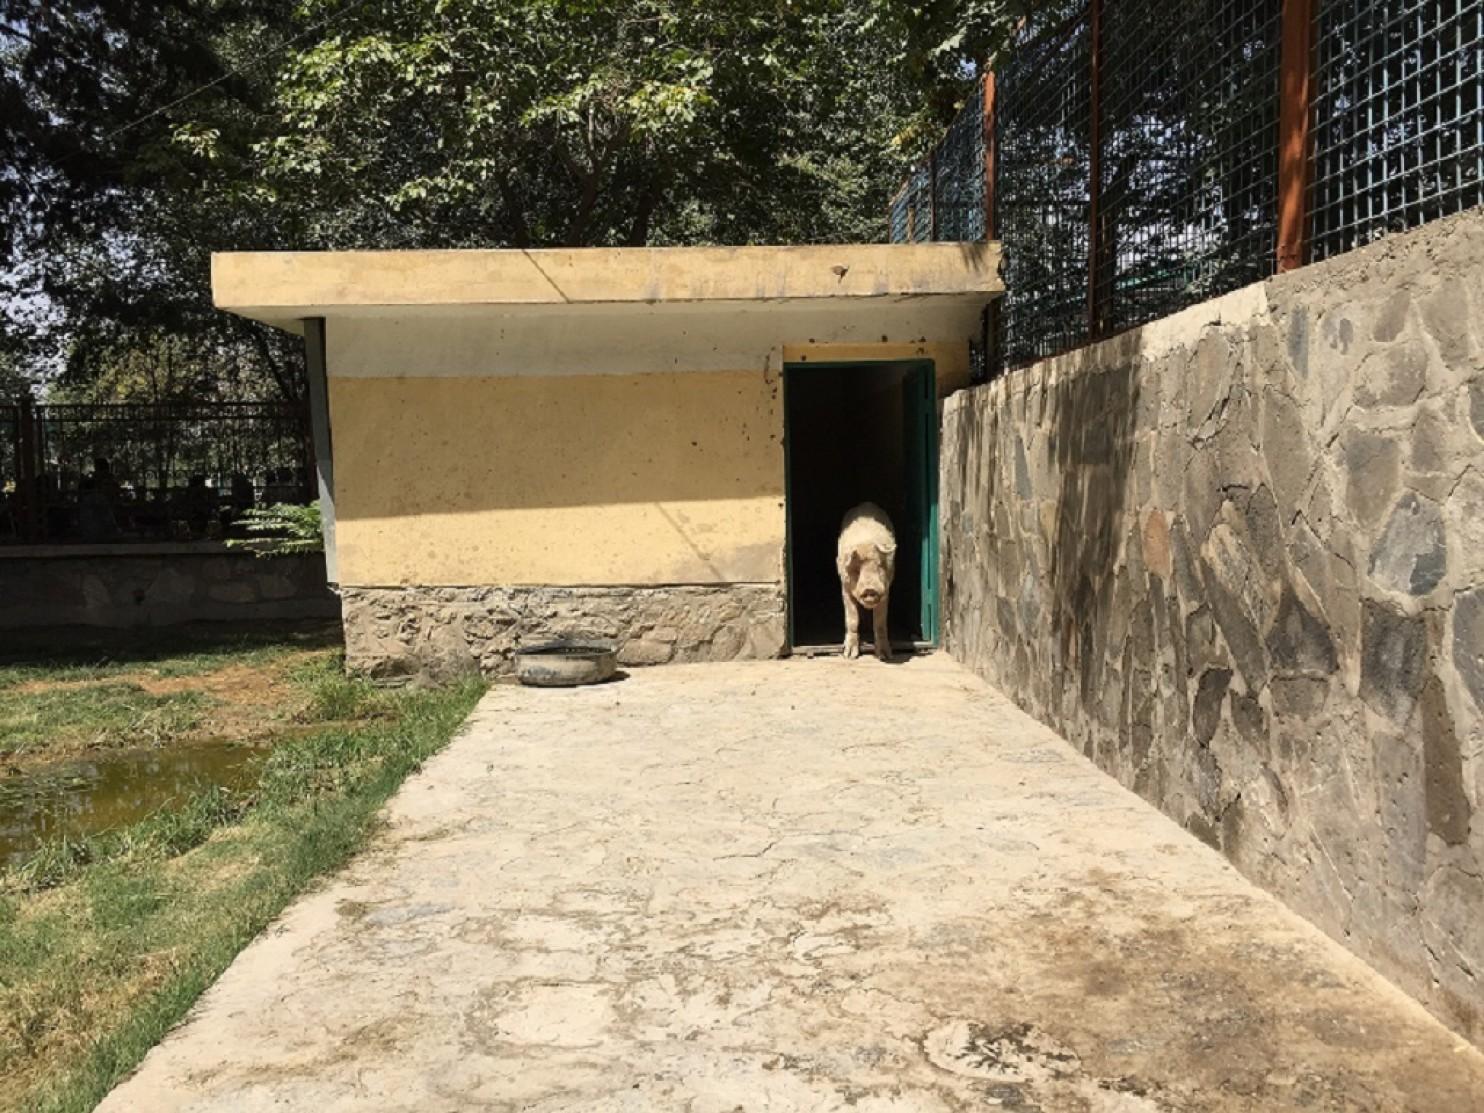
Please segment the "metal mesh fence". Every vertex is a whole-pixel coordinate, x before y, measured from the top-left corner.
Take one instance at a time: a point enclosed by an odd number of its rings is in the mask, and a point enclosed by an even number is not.
[[[1143,323],[1270,275],[1275,265],[1277,213],[1277,134],[1281,0],[1211,0],[1173,4],[1157,0],[1118,0],[1103,7],[1100,95],[1101,167],[1094,335],[1106,335]]]
[[[975,241],[985,238],[985,204],[984,95],[983,84],[979,83],[936,149],[930,164],[933,173],[935,238],[947,241]]]
[[[215,533],[230,526],[244,507],[275,502],[308,502],[312,497],[306,439],[301,415],[293,406],[276,402],[213,402],[160,404],[63,404],[0,406],[0,432],[10,449],[0,449],[0,489],[7,491],[8,524],[0,521],[0,541],[150,540]]]
[[[1066,0],[1038,6],[995,71],[986,138],[982,93],[972,98],[924,167],[918,167],[892,207],[891,240],[997,238],[1006,288],[987,365],[989,373],[1080,346],[1264,278],[1281,268],[1316,260],[1484,202],[1484,3],[1474,0]],[[992,189],[984,189],[986,139],[991,139]],[[1307,86],[1310,99],[1296,104],[1282,98]],[[1283,40],[1285,27],[1314,41]]]
[[[994,234],[1003,247],[1002,277],[1008,292],[998,313],[999,335],[992,343],[991,361],[1025,362],[1076,346],[1085,339],[1087,322],[1091,129],[1090,81],[1091,30],[1084,6],[1068,10],[1048,11],[1024,34],[1016,50],[996,72],[994,119],[997,169],[994,197]]]
[[[890,216],[890,242],[922,242],[933,240],[933,181],[927,163],[915,168],[893,201]]]
[[[13,404],[0,404],[0,491],[11,489],[18,474],[19,442],[20,427],[19,423],[20,407]]]
[[[1476,0],[1318,0],[1315,69],[1315,158],[1309,196],[1312,259],[1322,259],[1361,245],[1385,233],[1405,229],[1484,202],[1484,6]]]
[[[19,537],[22,527],[18,490],[20,443],[19,406],[0,404],[0,543]]]
[[[271,472],[305,468],[303,427],[294,408],[272,402],[213,402],[209,403],[126,404],[49,404],[36,407],[42,468],[68,488],[100,458],[107,458],[117,480],[142,487],[186,486],[192,475],[204,475],[212,485],[225,485],[233,474],[246,475],[260,487],[269,485]]]

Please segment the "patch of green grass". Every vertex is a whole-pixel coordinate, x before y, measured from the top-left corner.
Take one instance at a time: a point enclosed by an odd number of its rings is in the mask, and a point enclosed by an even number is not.
[[[146,671],[159,676],[190,676],[209,672],[229,664],[262,664],[292,653],[339,646],[339,629],[324,623],[254,624],[246,627],[207,623],[153,630],[106,631],[92,632],[44,645],[14,643],[0,650],[0,690],[30,681],[81,681],[107,679],[124,673]]]
[[[102,663],[96,664],[75,663],[50,667],[31,665],[16,665],[0,666],[0,694],[10,688],[32,681],[59,682],[63,683],[102,680],[123,671],[124,666],[111,666]]]
[[[397,694],[360,678],[347,676],[337,659],[313,658],[289,670],[294,682],[306,688],[310,696],[308,704],[298,715],[300,722],[323,723],[380,718],[393,713],[397,705]]]
[[[107,682],[23,692],[15,689],[0,691],[0,755],[14,755],[40,751],[64,752],[80,748],[107,748],[121,746],[157,746],[169,743],[196,727],[213,700],[204,693],[189,691],[152,695],[133,683]]]
[[[312,694],[305,718],[325,726],[279,743],[264,762],[257,790],[246,794],[217,789],[127,828],[86,839],[60,840],[44,847],[20,867],[0,875],[0,1108],[66,1111],[90,1109],[181,1017],[242,948],[314,878],[345,863],[374,828],[378,809],[410,773],[448,741],[484,689],[477,681],[435,690],[386,692],[339,677],[335,660],[308,662],[293,679]]]
[[[203,844],[217,828],[238,821],[251,806],[251,798],[219,786],[214,786],[194,796],[178,807],[163,809],[138,823],[88,836],[72,837],[65,834],[42,845],[19,865],[0,873],[0,890],[33,893],[56,888],[81,875],[94,865],[167,860]]]

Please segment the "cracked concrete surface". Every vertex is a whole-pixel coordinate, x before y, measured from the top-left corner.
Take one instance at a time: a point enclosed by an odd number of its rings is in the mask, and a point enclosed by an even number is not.
[[[1342,949],[1243,880],[1232,867],[945,656],[894,667],[832,660],[667,667],[598,688],[561,692],[495,687],[462,734],[390,804],[388,828],[346,872],[298,902],[237,960],[191,1015],[101,1107],[104,1111],[417,1110],[952,1111],[990,1108],[1098,1113],[1246,1110],[1457,1111],[1484,1107],[1484,1058]]]

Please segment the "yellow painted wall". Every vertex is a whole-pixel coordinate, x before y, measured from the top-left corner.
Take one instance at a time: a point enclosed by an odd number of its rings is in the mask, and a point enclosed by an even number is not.
[[[903,303],[870,319],[763,305],[721,313],[674,309],[668,313],[579,309],[541,319],[379,317],[330,321],[326,332],[335,479],[338,579],[346,585],[612,585],[782,583],[785,540],[782,368],[790,362],[932,359],[942,394],[968,384],[968,340],[944,340],[973,321],[927,304]]]
[[[332,361],[330,384],[340,582],[363,586],[517,584],[568,585],[781,582],[785,533],[782,397],[777,375],[757,372],[338,378]]]

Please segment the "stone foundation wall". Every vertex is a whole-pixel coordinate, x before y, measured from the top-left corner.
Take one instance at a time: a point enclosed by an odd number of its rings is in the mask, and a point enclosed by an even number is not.
[[[593,588],[539,587],[458,587],[390,588],[341,587],[347,661],[352,670],[375,677],[454,675],[479,671],[491,676],[510,670],[518,646],[560,636],[600,636],[620,643],[619,663],[628,666],[779,657],[786,645],[786,606],[780,585],[721,585],[717,586]]]
[[[334,618],[340,606],[327,585],[322,553],[261,558],[214,543],[202,543],[7,547],[0,550],[0,629],[16,630],[78,626],[114,628],[172,625],[196,621],[238,621]]]
[[[1484,219],[1475,211],[1246,289],[1072,355],[1043,362],[948,401],[942,453],[944,607],[947,647],[1128,786],[1134,788],[1475,1041],[1484,1042],[1484,535]]]

